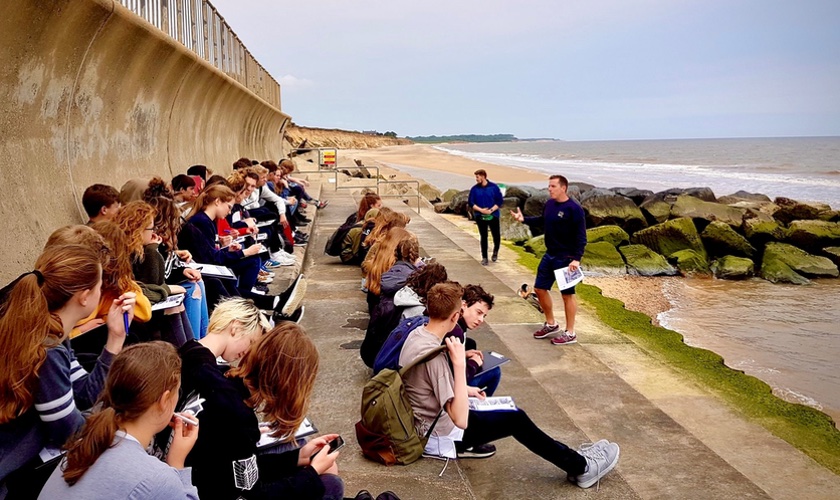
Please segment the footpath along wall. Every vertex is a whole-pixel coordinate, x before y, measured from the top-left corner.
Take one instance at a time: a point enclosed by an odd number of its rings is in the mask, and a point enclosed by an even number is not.
[[[158,175],[169,178],[193,164],[204,164],[214,169],[228,168],[237,157],[276,158],[281,154],[284,127],[290,118],[279,110],[279,94],[273,106],[114,0],[19,0],[0,3],[0,191],[0,212],[7,235],[0,274],[4,283],[30,268],[50,232],[59,226],[86,221],[80,198],[86,186],[99,182],[120,187],[128,178]]]

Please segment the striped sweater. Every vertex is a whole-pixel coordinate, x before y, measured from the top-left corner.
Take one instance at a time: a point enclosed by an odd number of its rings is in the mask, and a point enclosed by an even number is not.
[[[33,407],[11,422],[0,424],[0,483],[9,474],[36,458],[43,449],[54,450],[59,448],[85,423],[81,411],[92,407],[103,388],[113,355],[104,349],[91,373],[82,368],[70,347],[68,339],[61,344],[47,350],[47,357],[39,372]]]

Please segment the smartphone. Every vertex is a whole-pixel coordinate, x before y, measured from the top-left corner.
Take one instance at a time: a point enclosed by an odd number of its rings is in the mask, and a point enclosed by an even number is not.
[[[340,449],[346,444],[341,436],[339,436],[333,440],[329,442],[329,449],[328,453],[332,453],[339,449]]]

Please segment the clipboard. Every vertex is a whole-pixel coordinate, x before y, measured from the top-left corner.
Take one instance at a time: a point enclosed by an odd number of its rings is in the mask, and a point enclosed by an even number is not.
[[[475,374],[474,377],[486,373],[511,361],[509,358],[499,353],[492,351],[481,351],[484,355],[484,362],[480,371]]]

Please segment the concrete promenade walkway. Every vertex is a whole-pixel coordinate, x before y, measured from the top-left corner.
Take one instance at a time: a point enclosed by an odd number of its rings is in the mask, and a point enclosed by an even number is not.
[[[452,461],[440,477],[443,462],[425,458],[410,466],[385,467],[364,459],[356,444],[353,427],[359,416],[361,389],[371,375],[357,353],[367,325],[366,299],[359,289],[361,275],[358,267],[341,265],[338,258],[325,255],[322,250],[331,233],[356,209],[359,195],[350,190],[335,191],[327,176],[309,175],[322,200],[330,200],[329,208],[317,212],[302,269],[309,283],[303,325],[311,335],[321,354],[320,370],[309,414],[321,432],[339,432],[347,442],[338,464],[350,497],[363,488],[376,494],[389,488],[405,499],[540,498],[598,496],[606,498],[837,498],[840,493],[840,479],[755,423],[749,422],[721,401],[655,359],[622,334],[604,325],[584,307],[578,315],[578,345],[559,347],[531,338],[543,317],[514,294],[519,285],[534,281],[531,272],[515,263],[515,254],[503,247],[499,262],[484,268],[478,261],[478,241],[468,222],[450,221],[425,208],[419,215],[395,199],[386,200],[386,206],[412,214],[409,230],[418,235],[423,254],[431,256],[446,266],[451,280],[480,284],[497,298],[486,325],[469,334],[477,340],[479,348],[500,351],[513,359],[504,368],[498,395],[510,395],[546,433],[574,448],[582,443],[606,438],[621,444],[621,459],[618,467],[601,482],[600,491],[581,489],[565,480],[565,473],[532,454],[512,438],[496,442],[498,453],[491,459]]]

